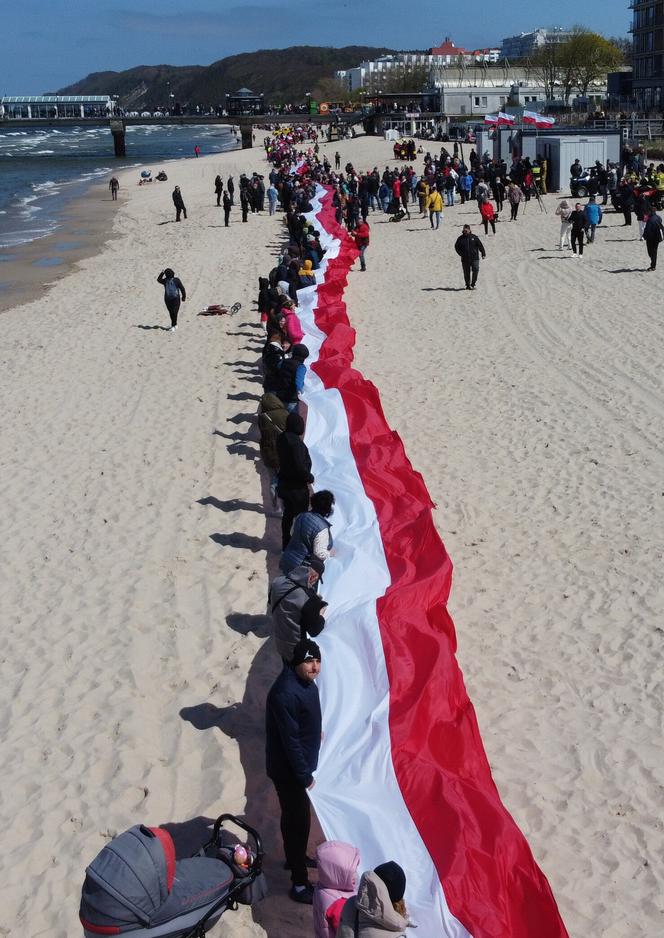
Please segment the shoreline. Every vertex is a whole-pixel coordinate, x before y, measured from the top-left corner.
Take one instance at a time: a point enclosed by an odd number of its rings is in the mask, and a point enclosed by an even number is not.
[[[46,296],[55,283],[67,277],[81,262],[98,254],[106,243],[118,236],[115,227],[119,206],[127,199],[130,175],[140,174],[141,170],[155,165],[155,160],[144,160],[119,169],[113,169],[102,179],[72,182],[82,188],[81,192],[67,200],[67,205],[59,216],[54,230],[42,237],[0,249],[0,314]],[[100,215],[100,204],[112,201],[108,187],[108,180],[113,173],[120,178],[121,187],[116,205],[108,215]],[[160,167],[170,166],[195,159],[189,155],[157,161]],[[204,155],[198,159],[214,158],[240,149],[236,147]]]

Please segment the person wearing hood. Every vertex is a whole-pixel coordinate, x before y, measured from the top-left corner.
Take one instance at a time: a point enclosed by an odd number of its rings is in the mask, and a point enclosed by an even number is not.
[[[164,301],[169,313],[171,322],[170,332],[177,331],[178,312],[180,307],[180,303],[186,301],[186,290],[181,280],[177,277],[171,268],[166,268],[157,276],[157,282],[164,286]]]
[[[316,280],[315,273],[314,273],[312,260],[305,260],[298,272],[298,279],[299,283],[298,288],[302,289],[306,287],[316,285]]]
[[[299,342],[292,346],[291,357],[284,360],[279,370],[277,377],[275,392],[286,406],[289,411],[297,411],[299,395],[303,389],[307,369],[304,363],[309,354],[308,348]],[[299,324],[296,314],[291,310],[293,321],[292,325]],[[284,309],[285,318],[288,311]]]
[[[560,217],[560,227],[559,250],[561,250],[565,247],[570,247],[570,234],[571,224],[570,219],[571,210],[567,201],[563,199],[560,204],[556,209],[555,214]]]
[[[287,574],[294,568],[313,556],[325,563],[332,553],[333,543],[329,518],[333,515],[335,499],[333,493],[328,490],[322,490],[312,494],[311,499],[310,510],[297,516],[294,522],[289,543],[280,560],[280,569]]]
[[[285,324],[286,334],[289,341],[293,347],[304,338],[304,333],[293,303],[289,298],[281,307],[283,315],[285,319]]]
[[[362,874],[357,895],[345,902],[336,938],[382,938],[386,932],[394,936],[405,936],[409,921],[404,901],[406,878],[402,869],[395,861],[388,861]]]
[[[316,590],[324,572],[324,562],[314,557],[275,578],[270,587],[268,603],[272,621],[276,650],[286,665],[292,661],[295,648],[299,641],[308,637],[316,637],[323,631],[325,624],[324,611],[327,604],[320,596]]]
[[[657,256],[659,246],[664,237],[664,227],[661,218],[654,209],[650,209],[650,213],[647,217],[643,235],[650,260],[650,266],[647,270],[651,272],[656,270]]]
[[[311,472],[312,464],[308,449],[302,438],[304,433],[304,421],[298,413],[292,412],[288,416],[285,430],[277,440],[277,451],[279,463],[279,475],[277,493],[283,504],[282,527],[282,549],[285,550],[290,540],[291,527],[296,516],[309,509],[309,485],[315,481]]]
[[[268,332],[268,338],[262,351],[263,379],[263,388],[266,393],[274,394],[278,384],[278,373],[284,359],[285,355],[282,338],[282,333],[277,331],[271,326]],[[282,401],[280,406],[284,406]]]
[[[322,735],[322,721],[319,695],[315,680],[321,670],[321,654],[318,645],[309,639],[296,643],[291,663],[283,668],[267,695],[265,732],[266,736],[266,773],[275,786],[281,810],[281,830],[286,863],[291,872],[292,884],[289,895],[294,902],[312,905],[314,889],[308,878],[306,853],[311,823],[308,790],[315,785],[313,774],[317,767]]]
[[[275,493],[276,491],[276,477],[279,467],[277,444],[278,439],[286,428],[288,413],[283,404],[275,394],[266,391],[259,402],[258,423],[260,434],[260,441],[259,445],[261,457],[265,466],[275,474]]]
[[[357,874],[360,858],[359,850],[351,844],[338,841],[328,841],[319,845],[316,852],[318,879],[314,888],[313,901],[313,910],[315,938],[335,938],[341,919],[341,914],[345,902],[355,894],[357,887]]]

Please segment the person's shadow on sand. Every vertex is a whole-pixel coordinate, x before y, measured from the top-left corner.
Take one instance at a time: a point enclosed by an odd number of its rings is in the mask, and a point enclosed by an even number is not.
[[[153,330],[166,331],[170,331],[170,327],[159,325],[135,324],[135,327],[140,329],[149,331]]]

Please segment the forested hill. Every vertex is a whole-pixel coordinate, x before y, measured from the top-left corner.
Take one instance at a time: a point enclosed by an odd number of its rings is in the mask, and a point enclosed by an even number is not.
[[[246,86],[256,93],[263,93],[268,101],[275,103],[300,103],[308,92],[313,94],[319,82],[331,88],[334,71],[353,67],[364,61],[392,51],[387,49],[358,46],[335,48],[297,46],[285,49],[263,50],[226,57],[208,66],[140,66],[120,72],[111,71],[92,73],[80,81],[60,90],[58,94],[117,94],[123,107],[131,109],[167,107],[170,99],[184,105],[216,106],[224,103],[224,95]]]

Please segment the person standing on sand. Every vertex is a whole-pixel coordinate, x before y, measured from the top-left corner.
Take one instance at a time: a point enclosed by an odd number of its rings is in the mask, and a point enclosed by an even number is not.
[[[215,179],[214,187],[215,185],[216,203],[217,207],[220,207],[223,191],[223,181],[220,175],[217,175]]]
[[[656,213],[654,209],[651,209],[644,228],[643,238],[644,238],[650,260],[650,266],[647,270],[651,272],[656,270],[657,256],[659,245],[664,238],[664,228],[661,217]]]
[[[574,255],[583,258],[584,235],[586,224],[586,217],[585,212],[580,203],[576,203],[575,208],[570,214],[569,219],[571,226],[571,244]]]
[[[248,219],[249,206],[249,198],[248,193],[246,187],[242,187],[240,193],[240,201],[242,216],[242,222],[246,223]]]
[[[232,201],[230,195],[227,191],[224,191],[223,196],[224,223],[224,227],[229,227],[230,211],[231,213]]]
[[[336,150],[334,160],[335,158],[335,170],[340,170],[341,166],[341,158],[340,153]]]
[[[117,199],[119,187],[119,181],[114,175],[109,182],[109,188],[111,192],[112,201],[116,201]]]
[[[571,212],[567,201],[564,199],[556,209],[555,214],[560,217],[560,226],[559,251],[566,247],[570,247],[570,232],[571,224],[569,220]]]
[[[311,822],[310,803],[307,791],[313,788],[315,783],[313,773],[317,767],[322,735],[322,721],[319,695],[315,680],[321,669],[321,654],[318,644],[306,638],[295,646],[291,663],[284,667],[268,692],[266,707],[266,773],[275,786],[281,810],[281,831],[286,862],[291,874],[292,884],[289,895],[294,902],[312,905],[313,887],[309,881],[306,852]]]
[[[519,206],[524,197],[523,193],[520,187],[513,182],[511,182],[508,187],[507,193],[507,197],[511,207],[511,214],[510,221],[517,221]]]
[[[175,186],[172,196],[173,203],[176,211],[176,222],[181,222],[181,214],[184,214],[184,218],[187,219],[187,212],[179,186]]]
[[[186,290],[180,279],[175,276],[174,271],[170,268],[166,268],[157,276],[157,281],[164,286],[164,301],[169,313],[171,321],[171,326],[170,331],[173,332],[177,330],[177,321],[180,302],[186,302]]]
[[[198,158],[200,155],[201,150],[199,145],[195,145],[194,150],[195,157]]]
[[[366,271],[366,265],[365,254],[370,242],[370,226],[365,220],[358,225],[353,234],[356,246],[359,250],[360,268],[361,271]]]
[[[234,205],[234,191],[235,189],[233,177],[229,176],[227,183],[227,190],[229,194],[231,202],[231,206]]]
[[[480,255],[485,259],[486,253],[481,241],[476,235],[472,234],[471,227],[467,224],[463,226],[462,233],[457,240],[455,244],[455,250],[461,260],[463,270],[466,289],[475,289],[479,273],[480,259]]]

